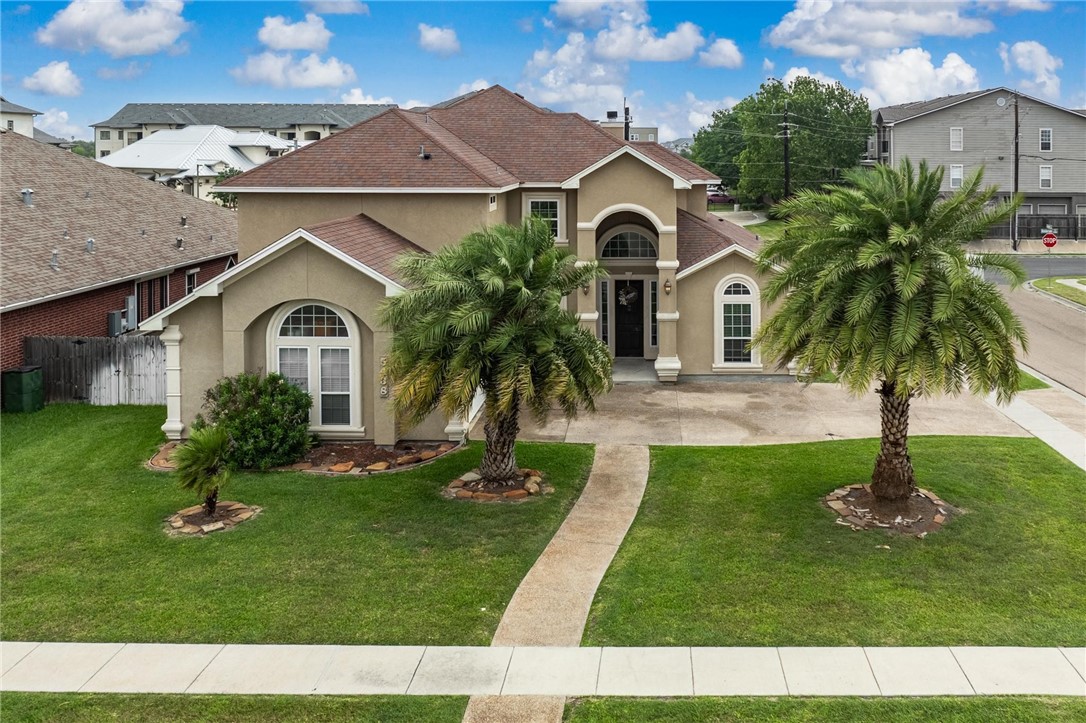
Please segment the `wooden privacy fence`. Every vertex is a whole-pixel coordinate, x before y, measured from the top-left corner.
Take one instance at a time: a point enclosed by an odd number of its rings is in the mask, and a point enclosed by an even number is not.
[[[93,405],[142,404],[166,404],[165,346],[157,335],[108,337],[25,337],[25,364],[42,366],[45,402],[86,402]]]

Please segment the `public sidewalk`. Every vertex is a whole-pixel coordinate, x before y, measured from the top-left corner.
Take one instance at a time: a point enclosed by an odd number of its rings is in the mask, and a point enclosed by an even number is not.
[[[1,642],[0,651],[4,671],[0,690],[67,692],[334,695],[406,694],[411,695],[559,696],[822,696],[1041,695],[1086,696],[1086,648],[935,647],[919,648],[823,648],[769,647],[765,648],[469,647],[237,645],[176,645],[104,643],[39,643]]]

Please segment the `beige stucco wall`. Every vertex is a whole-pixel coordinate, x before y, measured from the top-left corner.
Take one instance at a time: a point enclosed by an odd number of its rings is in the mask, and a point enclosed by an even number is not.
[[[713,372],[715,344],[715,305],[714,292],[722,279],[733,274],[740,274],[750,278],[762,289],[767,281],[767,277],[757,273],[751,261],[737,253],[733,253],[685,278],[680,279],[676,284],[680,317],[677,323],[677,351],[682,364],[681,375],[706,374],[787,374],[786,370],[774,368],[762,360],[763,368],[747,370],[735,368],[722,372]],[[761,304],[761,320],[765,321],[772,310]]]
[[[489,194],[436,194],[371,194],[362,196],[362,212],[408,239],[428,250],[434,251],[446,245],[456,243],[468,234],[497,221],[497,214],[489,212]]]
[[[169,324],[178,326],[183,336],[180,346],[181,386],[181,419],[185,426],[183,436],[187,437],[192,420],[202,409],[204,392],[223,376],[223,346],[221,300],[217,297],[198,298],[170,315]]]
[[[623,155],[581,179],[577,202],[576,217],[579,222],[588,223],[602,210],[619,203],[639,205],[655,213],[664,225],[673,226],[676,222],[676,194],[672,179],[632,156]]]
[[[239,262],[278,240],[292,231],[310,224],[356,215],[362,212],[361,196],[354,194],[313,194],[243,193],[239,195],[238,211],[238,224]]]

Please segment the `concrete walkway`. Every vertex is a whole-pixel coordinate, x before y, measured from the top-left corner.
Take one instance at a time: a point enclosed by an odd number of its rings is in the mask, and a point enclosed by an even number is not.
[[[596,591],[636,515],[646,486],[649,469],[649,449],[644,446],[597,445],[589,479],[576,504],[514,594],[497,628],[491,645],[499,647],[514,647],[535,663],[562,665],[571,661],[576,664],[565,672],[578,680],[591,679],[592,655],[563,653],[547,646],[564,646],[567,650],[579,646]],[[470,700],[464,718],[465,723],[485,723],[491,721],[562,721],[565,694],[548,685],[525,692],[539,695],[527,701],[503,696],[476,696]]]
[[[714,648],[442,647],[246,645],[174,645],[102,643],[40,643],[0,642],[3,671],[0,690],[119,693],[285,694],[371,695],[376,694],[499,696],[517,706],[532,702],[527,696],[702,696],[706,695],[795,696],[1043,695],[1086,696],[1086,648],[929,647],[925,648]]]

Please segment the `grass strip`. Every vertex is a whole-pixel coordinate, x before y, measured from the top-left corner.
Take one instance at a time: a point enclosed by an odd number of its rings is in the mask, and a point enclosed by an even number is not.
[[[1059,282],[1059,279],[1077,279],[1077,277],[1072,276],[1068,277],[1051,277],[1032,280],[1033,285],[1037,288],[1056,295],[1074,303],[1086,306],[1086,292]]]

